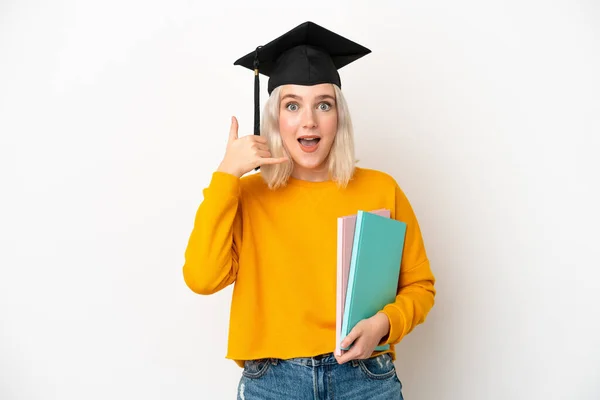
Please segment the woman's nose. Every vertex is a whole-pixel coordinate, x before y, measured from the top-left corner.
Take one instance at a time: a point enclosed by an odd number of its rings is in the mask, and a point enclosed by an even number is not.
[[[315,117],[314,112],[312,109],[306,109],[303,116],[303,127],[306,129],[311,129],[316,127],[317,126]]]

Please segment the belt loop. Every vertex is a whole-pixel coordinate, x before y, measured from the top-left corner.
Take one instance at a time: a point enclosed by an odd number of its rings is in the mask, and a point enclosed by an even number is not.
[[[358,365],[358,361],[356,359],[352,359],[354,360],[351,360],[352,364],[353,367],[357,367]]]

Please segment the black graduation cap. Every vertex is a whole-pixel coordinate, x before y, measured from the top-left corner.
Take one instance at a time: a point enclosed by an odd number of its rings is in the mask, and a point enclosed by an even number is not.
[[[324,83],[333,83],[341,87],[341,81],[337,70],[348,64],[370,53],[370,50],[358,44],[312,22],[308,21],[299,25],[290,31],[263,46],[258,46],[256,50],[235,61],[233,65],[240,65],[255,71],[254,100],[255,113],[254,124],[254,134],[260,135],[259,110],[259,73],[269,76],[268,87],[269,95],[277,87],[285,84],[314,85]]]

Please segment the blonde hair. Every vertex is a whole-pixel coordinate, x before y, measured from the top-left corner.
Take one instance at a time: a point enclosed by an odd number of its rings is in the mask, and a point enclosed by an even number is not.
[[[328,158],[328,167],[330,178],[336,182],[339,187],[346,187],[353,175],[356,163],[355,154],[353,128],[348,106],[338,85],[332,84],[335,94],[338,120],[337,131]],[[286,185],[292,173],[294,166],[292,158],[285,148],[279,130],[279,107],[281,87],[277,87],[272,92],[264,108],[261,124],[261,135],[267,138],[268,144],[272,157],[281,157],[286,156],[291,160],[282,164],[262,165],[260,169],[262,177],[272,190]]]

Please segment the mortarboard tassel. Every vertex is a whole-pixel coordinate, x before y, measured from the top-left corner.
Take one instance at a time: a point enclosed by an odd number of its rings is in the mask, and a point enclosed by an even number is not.
[[[258,46],[255,51],[254,62],[253,64],[255,77],[254,78],[254,135],[260,135],[260,107],[259,94],[260,90],[259,77],[259,67],[258,52],[261,46]],[[255,171],[259,170],[259,166],[255,168]]]
[[[254,82],[254,135],[260,135],[260,107],[259,94],[260,90],[259,77],[259,68],[258,51],[263,46],[258,46],[255,51],[254,64],[254,71],[255,75]]]

